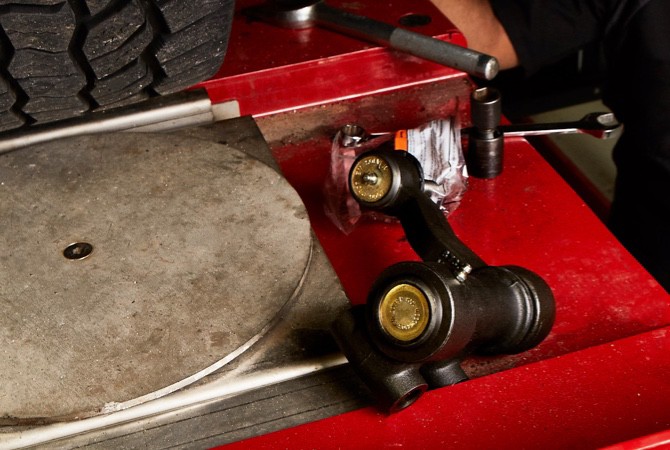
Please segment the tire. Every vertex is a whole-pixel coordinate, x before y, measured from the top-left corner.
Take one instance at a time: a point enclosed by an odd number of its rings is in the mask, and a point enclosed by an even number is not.
[[[152,97],[182,90],[214,75],[224,60],[233,13],[234,0],[20,0],[0,1],[0,131],[76,116],[90,111],[114,108]]]

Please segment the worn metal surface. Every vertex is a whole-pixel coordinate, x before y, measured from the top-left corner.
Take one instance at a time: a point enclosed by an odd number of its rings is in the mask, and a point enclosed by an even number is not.
[[[340,355],[328,329],[333,318],[349,305],[336,276],[316,239],[313,254],[300,294],[281,311],[279,321],[252,347],[240,357],[200,382],[181,391],[127,410],[82,420],[0,434],[0,448],[98,448],[102,449],[165,448],[206,448],[313,421],[358,408],[370,403],[368,391],[349,370],[344,356]]]
[[[39,423],[88,416],[119,408],[168,387],[204,370],[201,375],[241,349],[270,323],[301,286],[311,253],[311,232],[305,210],[297,194],[277,172],[229,146],[180,136],[115,134],[79,138],[0,155],[0,229],[3,237],[0,255],[0,347],[0,416],[4,425]],[[90,243],[94,251],[83,260],[70,260],[63,256],[64,249],[74,242]]]

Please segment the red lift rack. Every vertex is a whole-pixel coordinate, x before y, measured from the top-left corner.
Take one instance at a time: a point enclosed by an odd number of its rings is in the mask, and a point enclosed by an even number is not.
[[[525,139],[507,139],[503,174],[492,180],[471,179],[465,198],[449,219],[458,236],[490,265],[517,264],[540,274],[554,290],[558,316],[552,333],[538,348],[518,356],[466,361],[472,381],[429,392],[408,409],[390,417],[371,407],[224,446],[228,449],[300,448],[557,448],[599,448],[611,445],[624,449],[648,448],[669,441],[670,413],[670,297],[622,247],[576,193]],[[257,2],[239,0],[226,62],[216,76],[202,84],[214,102],[238,100],[241,113],[255,118],[288,180],[299,192],[308,209],[312,226],[352,302],[363,302],[369,286],[382,269],[398,261],[416,259],[398,224],[363,223],[347,236],[340,232],[323,213],[323,182],[328,170],[330,142],[335,131],[345,123],[357,123],[373,132],[413,127],[433,118],[457,115],[465,126],[468,122],[468,97],[477,82],[461,72],[322,29],[288,30],[245,18],[240,10]],[[329,0],[329,4],[391,23],[411,14],[431,17],[431,22],[414,30],[462,45],[465,38],[426,0],[412,2],[367,0],[362,2]]]

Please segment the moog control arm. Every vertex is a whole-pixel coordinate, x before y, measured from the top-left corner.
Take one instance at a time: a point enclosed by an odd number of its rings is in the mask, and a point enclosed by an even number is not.
[[[384,408],[391,412],[399,411],[413,403],[429,388],[441,387],[468,380],[459,363],[468,355],[517,354],[536,346],[547,336],[554,322],[555,310],[553,295],[547,283],[535,273],[517,266],[489,266],[456,236],[439,207],[423,191],[424,181],[419,163],[410,153],[390,149],[380,148],[360,155],[354,163],[349,175],[350,192],[362,207],[398,217],[411,245],[423,262],[403,262],[387,268],[373,284],[365,305],[354,306],[333,323],[332,331],[340,347],[354,369],[368,386]]]

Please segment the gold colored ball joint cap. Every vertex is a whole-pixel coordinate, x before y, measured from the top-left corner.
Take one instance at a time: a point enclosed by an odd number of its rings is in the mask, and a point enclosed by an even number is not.
[[[361,201],[372,203],[378,201],[388,194],[391,188],[393,177],[392,171],[387,162],[378,156],[371,155],[361,158],[355,165],[351,172],[351,187],[353,195]]]
[[[409,284],[398,284],[389,290],[379,304],[379,322],[382,328],[387,334],[396,339],[403,342],[409,342],[416,339],[422,335],[428,326],[430,315],[429,303],[426,296],[421,290],[414,286]]]

